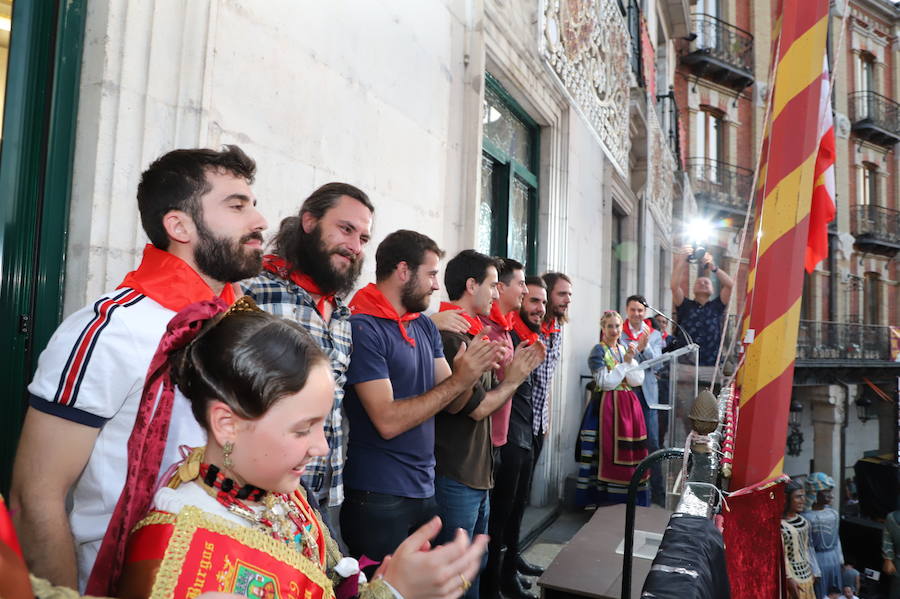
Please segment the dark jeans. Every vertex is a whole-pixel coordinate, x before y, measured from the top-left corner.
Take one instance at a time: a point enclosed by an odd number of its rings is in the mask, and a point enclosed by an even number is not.
[[[495,597],[497,586],[502,578],[510,578],[515,575],[515,558],[519,553],[519,538],[522,519],[529,496],[532,472],[534,465],[532,450],[522,448],[508,443],[495,451],[494,486],[490,496],[491,506],[488,529],[490,537],[487,564],[482,577],[482,597]],[[503,546],[507,547],[506,556],[501,565],[501,554]]]
[[[364,555],[376,561],[382,561],[385,556],[394,552],[398,545],[412,532],[437,515],[437,504],[433,496],[428,498],[410,498],[345,488],[345,499],[341,507],[340,524],[343,539],[351,556],[358,558]]]

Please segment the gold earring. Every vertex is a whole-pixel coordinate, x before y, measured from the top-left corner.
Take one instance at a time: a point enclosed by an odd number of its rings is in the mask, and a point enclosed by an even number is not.
[[[227,441],[223,446],[224,464],[224,468],[229,469],[233,468],[233,462],[231,459],[231,455],[234,449],[234,443],[231,441]]]

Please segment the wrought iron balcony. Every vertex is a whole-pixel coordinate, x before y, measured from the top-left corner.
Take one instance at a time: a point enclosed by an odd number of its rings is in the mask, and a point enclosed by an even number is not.
[[[900,104],[886,97],[871,91],[862,91],[849,94],[850,112],[853,132],[860,138],[875,143],[884,147],[890,147],[900,141]]]
[[[666,137],[667,143],[678,166],[679,171],[683,168],[681,153],[680,136],[679,111],[675,98],[674,91],[670,90],[667,95],[656,95],[657,101],[657,108],[660,125]]]
[[[698,201],[704,203],[711,208],[742,215],[746,212],[752,186],[753,170],[711,159],[694,157],[687,160],[687,169],[690,176],[694,194]]]
[[[854,205],[851,211],[851,230],[855,238],[857,247],[863,251],[882,255],[893,256],[900,252],[900,212],[876,205]]]
[[[704,14],[694,14],[692,22],[693,32],[696,36],[685,49],[681,60],[697,76],[706,78],[740,91],[752,84],[754,80],[753,36],[748,32],[712,16]]]
[[[820,321],[801,320],[799,326],[796,359],[803,362],[821,361],[846,363],[851,362],[874,361],[891,362],[890,341],[890,327],[886,326]]]

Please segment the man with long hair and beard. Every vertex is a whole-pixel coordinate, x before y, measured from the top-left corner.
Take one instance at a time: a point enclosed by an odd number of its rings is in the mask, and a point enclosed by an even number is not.
[[[58,585],[85,588],[116,502],[125,485],[129,454],[127,446],[141,403],[141,391],[151,360],[171,318],[188,304],[217,297],[229,304],[236,298],[233,282],[258,274],[262,257],[262,232],[267,226],[250,187],[255,174],[256,163],[235,145],[222,150],[186,149],[172,151],[155,160],[142,174],[136,195],[142,224],[151,244],[146,245],[140,265],[117,288],[72,314],[60,325],[39,358],[37,371],[29,388],[29,405],[14,465],[11,506],[31,572]],[[205,435],[193,416],[186,400],[178,393],[166,408],[171,418],[164,447],[157,447],[153,457],[160,472],[176,460],[179,445],[204,443]],[[67,510],[67,497],[71,490],[72,506]]]
[[[319,187],[303,203],[298,214],[284,219],[273,241],[273,253],[264,256],[263,271],[257,276],[242,283],[244,293],[252,297],[260,308],[275,315],[292,320],[306,328],[329,358],[336,385],[332,410],[325,423],[325,432],[330,448],[329,454],[313,460],[307,467],[303,479],[321,505],[329,508],[329,521],[336,522],[337,510],[343,501],[343,445],[342,406],[347,369],[350,363],[351,343],[350,311],[344,300],[358,279],[364,261],[364,249],[370,238],[374,207],[365,192],[349,184],[334,182]]]

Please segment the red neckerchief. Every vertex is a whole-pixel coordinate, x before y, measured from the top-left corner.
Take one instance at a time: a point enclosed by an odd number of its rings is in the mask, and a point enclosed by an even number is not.
[[[495,323],[501,326],[506,331],[512,330],[511,320],[508,314],[507,315],[503,314],[499,305],[499,301],[494,301],[492,303],[490,312],[488,318]]]
[[[630,325],[630,321],[627,319],[625,319],[623,325],[623,332],[626,337],[631,341],[638,341],[641,335],[645,332],[649,333],[652,329],[649,319],[645,319],[642,324],[640,331],[635,334],[631,331]]]
[[[449,310],[461,310],[460,315],[469,323],[470,327],[467,331],[468,334],[474,336],[481,332],[485,325],[476,317],[474,317],[465,312],[460,306],[447,302],[441,302],[439,310],[441,312]]]
[[[417,312],[408,312],[401,316],[396,311],[387,299],[373,282],[358,291],[348,304],[351,311],[355,314],[363,314],[384,319],[392,320],[397,322],[402,336],[411,346],[416,347],[415,339],[409,336],[403,323],[418,318],[421,314]]]
[[[557,320],[558,319],[554,318],[550,321],[543,321],[541,327],[541,334],[549,337],[550,334],[560,332],[560,328],[558,328]]]
[[[518,311],[515,311],[510,314],[510,320],[512,325],[512,329],[522,341],[526,341],[529,345],[538,340],[538,333],[534,332],[523,320]]]
[[[263,263],[262,268],[277,275],[282,278],[290,280],[311,294],[320,296],[316,304],[316,309],[320,316],[324,315],[324,310],[327,304],[335,305],[335,294],[324,294],[316,282],[308,275],[293,268],[291,264],[279,256],[270,254],[263,257]]]
[[[156,248],[151,244],[147,244],[144,249],[143,258],[137,270],[128,273],[118,288],[131,288],[150,298],[165,308],[177,312],[189,305],[198,301],[211,300],[218,297],[197,272],[184,261],[173,254]],[[234,286],[226,282],[219,297],[229,306],[236,300]]]

